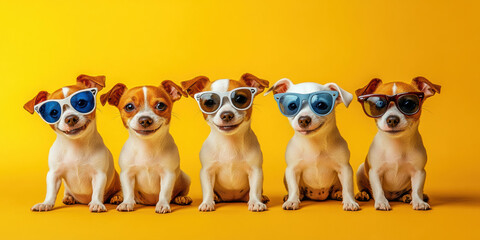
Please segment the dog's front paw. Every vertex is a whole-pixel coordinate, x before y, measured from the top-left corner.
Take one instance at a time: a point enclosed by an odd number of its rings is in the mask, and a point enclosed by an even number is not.
[[[158,202],[156,205],[155,212],[158,213],[164,214],[166,213],[170,213],[171,211],[170,204],[169,206],[168,202]]]
[[[298,200],[294,201],[290,201],[288,200],[283,203],[282,208],[285,210],[295,210],[299,209],[299,207],[300,201]]]
[[[45,211],[49,211],[53,209],[54,204],[42,203],[37,203],[39,204],[35,204],[31,209],[31,211],[40,211],[38,212]]]
[[[360,210],[360,207],[358,203],[354,201],[344,201],[343,204],[343,210],[348,211],[356,211]]]
[[[422,201],[418,201],[412,200],[411,204],[412,204],[414,210],[428,210],[430,209],[430,205],[426,202]]]
[[[106,212],[107,210],[104,204],[100,202],[94,201],[93,201],[88,204],[89,205],[89,209],[91,212],[95,212],[97,213],[102,212]]]
[[[375,209],[378,210],[387,211],[391,210],[390,204],[389,204],[388,200],[384,199],[385,200],[381,200],[375,201]]]
[[[214,211],[215,209],[215,202],[213,201],[205,201],[201,203],[198,209],[203,212]]]
[[[131,203],[123,202],[117,206],[116,210],[122,212],[129,212],[134,210],[134,207],[135,203]]]
[[[251,211],[255,212],[259,212],[267,210],[267,208],[266,204],[263,203],[258,201],[249,201],[248,204],[248,210]]]

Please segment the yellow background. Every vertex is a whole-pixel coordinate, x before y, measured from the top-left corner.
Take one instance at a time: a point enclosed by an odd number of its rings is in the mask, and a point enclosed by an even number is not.
[[[148,237],[251,239],[288,238],[389,238],[394,239],[417,238],[479,238],[480,199],[478,142],[479,130],[478,92],[480,87],[480,3],[475,1],[276,1],[1,1],[0,6],[0,75],[1,82],[0,137],[0,235],[3,239],[18,238],[27,239],[45,237],[53,239],[133,238]],[[63,207],[61,189],[54,211],[46,213],[31,213],[30,206],[44,200],[48,150],[56,135],[37,115],[32,116],[22,109],[23,104],[41,90],[53,91],[63,86],[73,84],[78,74],[107,75],[107,90],[119,81],[130,87],[149,84],[158,85],[162,80],[170,79],[178,83],[202,74],[212,79],[227,78],[238,79],[246,71],[273,82],[286,76],[295,83],[310,81],[322,83],[335,82],[351,93],[375,76],[387,81],[409,81],[419,74],[442,86],[442,93],[427,100],[422,116],[420,128],[429,157],[425,190],[430,196],[433,210],[426,212],[413,211],[408,204],[394,203],[392,212],[374,211],[373,202],[361,203],[361,212],[343,212],[340,202],[303,202],[301,210],[293,212],[281,210],[281,199],[285,192],[282,181],[285,166],[284,149],[293,132],[286,118],[281,115],[272,96],[256,97],[252,126],[258,137],[264,154],[264,191],[272,200],[266,213],[250,213],[244,203],[219,204],[216,212],[202,214],[196,210],[201,198],[198,153],[209,129],[193,99],[183,99],[175,104],[171,131],[180,150],[182,169],[192,177],[191,195],[195,202],[189,207],[173,206],[173,213],[166,215],[154,214],[154,207],[140,207],[133,213],[118,213],[111,204],[107,213],[91,215],[85,205]],[[337,106],[337,120],[340,131],[350,145],[352,166],[355,170],[364,159],[376,130],[373,120],[366,117],[356,101],[348,108]],[[116,109],[110,106],[99,107],[97,112],[98,128],[116,160],[127,135]]]

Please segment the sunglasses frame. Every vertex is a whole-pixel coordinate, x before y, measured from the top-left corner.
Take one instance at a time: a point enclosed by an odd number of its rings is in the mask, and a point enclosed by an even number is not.
[[[41,118],[44,121],[48,124],[55,124],[59,122],[61,118],[61,117],[56,121],[51,123],[46,121],[40,113],[39,110],[41,106],[49,102],[57,102],[60,106],[60,117],[63,113],[63,106],[66,105],[72,108],[77,113],[82,115],[86,115],[92,113],[96,108],[96,96],[98,92],[98,88],[90,88],[81,90],[75,92],[66,98],[62,99],[53,99],[44,101],[35,105],[34,108],[35,111]],[[74,108],[73,107],[70,102],[71,98],[77,94],[84,92],[92,92],[95,101],[94,102],[94,106],[91,111],[90,111],[86,113],[82,113],[78,111]]]
[[[201,111],[206,114],[214,114],[220,109],[223,104],[223,99],[228,96],[228,101],[229,101],[233,108],[240,111],[249,109],[253,104],[254,97],[257,92],[257,88],[249,87],[240,87],[231,90],[227,92],[211,91],[207,91],[196,93],[194,96],[195,100],[196,100]],[[245,108],[239,108],[234,105],[231,98],[231,94],[235,91],[240,90],[242,89],[246,89],[250,91],[252,95],[251,96],[251,100],[249,105]],[[201,106],[200,99],[201,99],[201,95],[206,94],[207,94],[210,93],[216,94],[220,97],[220,102],[217,109],[215,111],[211,112],[204,111]]]
[[[419,112],[425,98],[425,94],[422,92],[406,92],[402,93],[393,95],[377,94],[369,94],[358,96],[357,100],[361,103],[364,112],[368,117],[375,118],[379,118],[383,116],[386,112],[386,111],[380,115],[378,116],[372,116],[365,111],[365,107],[364,103],[368,98],[373,97],[382,97],[386,99],[387,101],[387,110],[391,102],[394,102],[398,110],[403,114],[409,116],[413,115]],[[405,96],[406,95],[416,95],[419,99],[419,105],[417,110],[413,113],[408,114],[406,113],[399,107],[398,103],[398,99],[403,96]]]
[[[335,106],[337,97],[339,96],[339,92],[337,91],[323,90],[322,91],[318,91],[306,94],[296,93],[289,93],[291,92],[281,93],[275,94],[274,97],[283,116],[290,117],[296,116],[299,113],[303,106],[306,101],[307,101],[310,108],[316,115],[321,116],[325,116],[331,113],[333,110]],[[333,103],[328,113],[322,114],[318,114],[313,108],[311,104],[311,100],[314,95],[315,95],[321,93],[326,93],[333,97]],[[301,105],[295,113],[295,114],[290,115],[286,115],[281,109],[280,102],[281,97],[282,97],[286,95],[293,95],[299,98],[301,103]]]

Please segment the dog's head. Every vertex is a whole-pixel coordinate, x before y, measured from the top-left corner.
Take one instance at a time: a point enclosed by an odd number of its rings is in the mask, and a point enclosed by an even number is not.
[[[77,79],[76,85],[67,86],[59,89],[50,94],[46,91],[41,91],[31,100],[24,105],[24,109],[33,114],[35,111],[41,115],[46,122],[50,124],[51,128],[58,133],[72,139],[80,138],[86,134],[84,133],[91,131],[90,123],[95,120],[95,107],[96,109],[95,99],[96,93],[105,87],[105,76],[97,76],[79,75]],[[93,94],[86,97],[75,97],[78,93],[91,88],[95,88],[98,90],[91,90]],[[44,106],[40,105],[42,103],[48,101],[52,103],[58,100],[59,102],[65,99],[69,99],[68,104],[59,104],[55,106],[44,104]],[[87,114],[83,114],[73,108],[76,107],[81,111],[83,107],[94,108]],[[55,121],[55,123],[49,123],[49,121],[51,122]]]
[[[384,114],[378,117],[373,116],[376,122],[377,127],[380,131],[388,133],[394,136],[399,136],[418,125],[418,123],[421,113],[421,108],[423,103],[427,98],[432,96],[436,93],[440,93],[441,86],[432,83],[423,77],[415,77],[410,84],[399,82],[382,83],[381,79],[373,79],[363,88],[356,90],[357,97],[374,94],[371,100],[360,101],[363,105],[365,112],[371,115],[370,111],[382,113]],[[379,97],[375,96],[376,94],[389,96],[393,96],[392,100],[397,96],[408,95],[408,97],[401,98],[397,98],[396,104],[395,101],[378,101]],[[416,93],[418,98],[412,95],[406,93]]]
[[[254,96],[264,91],[269,85],[268,81],[259,78],[246,72],[239,80],[222,79],[211,82],[207,77],[201,76],[195,78],[191,80],[182,82],[183,89],[193,98],[197,94],[205,93],[201,98],[197,95],[199,104],[202,110],[205,119],[212,128],[226,135],[231,135],[248,126],[251,118],[252,110],[251,106]],[[255,89],[252,93],[248,88]],[[209,108],[213,109],[210,112]]]
[[[161,129],[168,129],[171,118],[171,114],[174,102],[178,100],[183,96],[187,96],[185,92],[180,87],[170,80],[164,80],[159,87],[153,86],[141,86],[129,89],[122,83],[116,84],[110,91],[102,95],[100,99],[102,105],[109,104],[117,107],[120,112],[121,118],[125,127],[129,130],[130,134],[143,138],[147,138],[155,135]]]
[[[310,102],[307,100],[294,105],[295,111],[299,111],[294,115],[288,117],[291,125],[295,131],[303,135],[312,136],[319,132],[318,130],[322,129],[326,124],[335,124],[335,120],[334,107],[342,102],[347,108],[354,96],[341,88],[336,83],[328,83],[324,85],[308,82],[298,84],[294,84],[288,79],[284,78],[276,82],[265,94],[265,95],[272,91],[274,93],[272,94],[287,93],[308,94],[320,91],[336,91],[334,98],[334,104],[330,113],[325,115],[319,115],[312,110],[312,107],[315,108],[316,106],[311,106]],[[325,102],[318,101],[311,104],[321,104],[317,107],[324,107]]]

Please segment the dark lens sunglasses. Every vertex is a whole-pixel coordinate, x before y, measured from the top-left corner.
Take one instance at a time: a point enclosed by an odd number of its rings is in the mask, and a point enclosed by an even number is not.
[[[413,115],[417,113],[420,109],[422,103],[424,99],[424,92],[406,92],[394,95],[372,94],[363,95],[358,97],[358,101],[362,104],[363,109],[366,115],[373,118],[377,118],[383,116],[388,109],[390,102],[394,102],[397,108],[405,115]]]
[[[314,113],[320,116],[325,116],[332,112],[334,107],[336,98],[337,98],[339,93],[336,91],[318,91],[311,93],[307,94],[293,93],[283,93],[275,94],[274,97],[278,104],[280,110],[283,115],[288,117],[295,116],[301,110],[303,103],[307,102]]]

